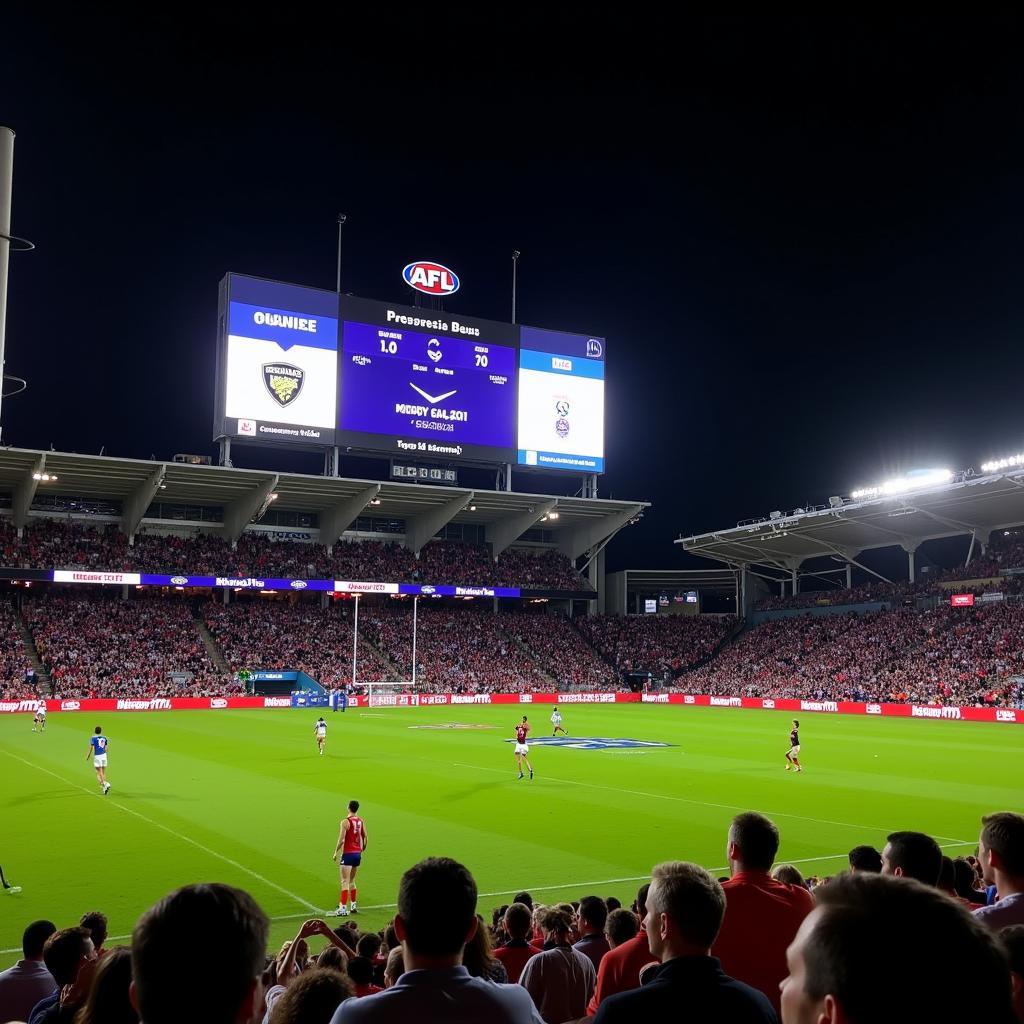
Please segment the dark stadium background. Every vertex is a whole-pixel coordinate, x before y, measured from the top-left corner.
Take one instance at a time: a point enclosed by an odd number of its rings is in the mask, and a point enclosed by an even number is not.
[[[264,19],[250,8],[115,15],[93,9],[0,21],[0,120],[17,130],[13,230],[36,241],[37,252],[12,258],[6,370],[29,378],[30,391],[4,405],[4,443],[143,457],[209,451],[217,283],[226,269],[333,288],[336,212],[346,211],[344,290],[376,298],[403,299],[400,268],[413,258],[445,261],[463,276],[450,310],[507,319],[511,249],[521,249],[519,319],[525,323],[599,333],[609,338],[608,465],[602,495],[654,501],[643,523],[616,539],[607,567],[682,565],[668,540],[869,485],[887,474],[936,463],[958,469],[1024,448],[1020,388],[1024,366],[1021,238],[1024,215],[1022,34],[1020,18],[625,19],[594,13],[438,14],[434,4],[402,17],[300,13]],[[317,460],[248,451],[235,461],[317,471]]]

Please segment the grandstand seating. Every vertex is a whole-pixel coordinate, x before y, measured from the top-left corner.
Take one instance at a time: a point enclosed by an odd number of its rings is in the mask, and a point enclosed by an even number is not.
[[[553,550],[506,549],[494,560],[488,547],[452,541],[432,541],[421,550],[419,558],[396,541],[339,541],[329,553],[322,545],[271,540],[265,533],[245,532],[234,547],[218,535],[196,531],[191,534],[138,533],[132,547],[116,525],[97,527],[70,521],[38,518],[31,520],[19,541],[7,520],[0,518],[0,559],[3,565],[24,568],[67,568],[171,574],[262,576],[400,582],[428,582],[464,585],[498,585],[567,591],[588,590],[589,586],[566,557]]]
[[[499,616],[498,628],[527,648],[542,667],[563,689],[600,690],[615,687],[616,673],[609,663],[596,652],[573,623],[561,615],[518,613],[507,614]]]
[[[30,665],[25,653],[25,649],[21,633],[17,623],[17,615],[10,603],[0,601],[0,699],[22,695],[25,689],[24,678]]]

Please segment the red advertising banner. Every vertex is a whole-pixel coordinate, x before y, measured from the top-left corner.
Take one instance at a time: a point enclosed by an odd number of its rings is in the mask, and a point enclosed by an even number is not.
[[[634,703],[772,710],[802,713],[850,714],[962,721],[1013,723],[1024,724],[1024,709],[833,701],[783,698],[770,699],[665,693],[579,692],[575,693],[392,694],[375,696],[372,707],[418,707],[467,705],[593,704]],[[292,708],[291,696],[230,697],[67,699],[45,700],[46,712],[78,712],[271,709]],[[0,713],[35,713],[43,701],[28,698],[0,701]],[[368,696],[349,697],[348,707],[355,708],[371,707]],[[326,710],[318,705],[302,710]]]

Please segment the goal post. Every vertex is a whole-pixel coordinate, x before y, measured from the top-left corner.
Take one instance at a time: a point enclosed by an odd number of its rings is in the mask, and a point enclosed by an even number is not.
[[[372,682],[368,683],[368,707],[395,707],[401,704],[400,697],[411,695],[415,690],[414,685],[410,680],[405,681],[392,681]]]

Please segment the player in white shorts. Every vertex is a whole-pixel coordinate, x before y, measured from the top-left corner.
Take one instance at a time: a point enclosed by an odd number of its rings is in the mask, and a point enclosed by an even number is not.
[[[32,731],[45,731],[46,717],[46,710],[45,703],[40,703],[39,707],[34,715]]]
[[[94,734],[90,739],[90,746],[87,752],[87,758],[92,755],[94,768],[104,796],[108,794],[110,789],[110,784],[106,779],[107,755],[108,740],[102,733],[101,726],[96,726]]]
[[[528,734],[531,728],[526,715],[524,715],[521,723],[515,727],[516,742],[514,750],[518,771],[518,779],[524,779],[523,764],[529,771],[529,776],[532,781],[534,772],[528,758]]]
[[[328,726],[322,715],[316,722],[314,731],[318,746],[320,755],[324,755],[327,727]]]
[[[557,706],[556,705],[551,716],[551,720],[553,727],[553,736],[557,735],[560,732],[567,737],[569,735],[562,725],[562,716]]]

